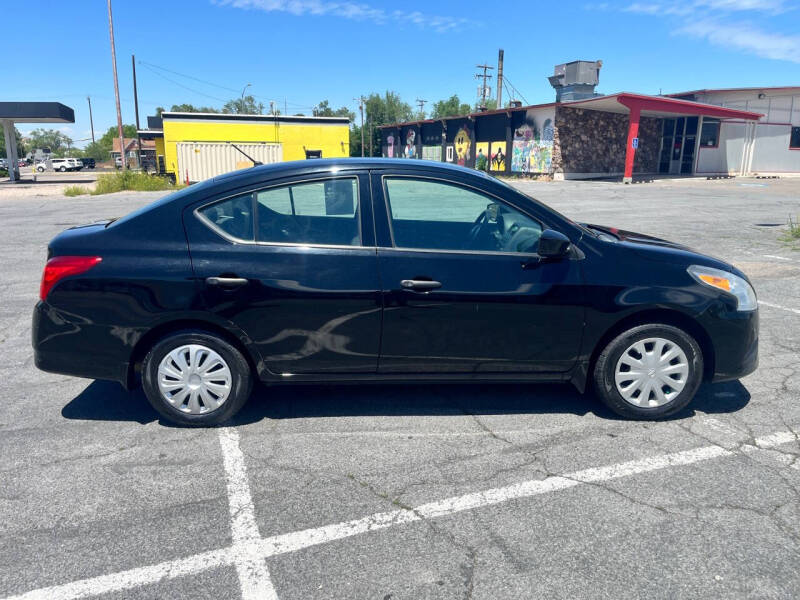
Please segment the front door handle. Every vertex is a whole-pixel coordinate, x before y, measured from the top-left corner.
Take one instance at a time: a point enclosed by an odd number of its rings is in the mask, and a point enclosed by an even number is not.
[[[440,282],[431,280],[402,280],[400,283],[402,288],[414,291],[429,291],[440,288],[442,285]]]
[[[212,286],[232,288],[247,285],[248,280],[244,278],[230,277],[208,277],[205,281],[207,285]]]

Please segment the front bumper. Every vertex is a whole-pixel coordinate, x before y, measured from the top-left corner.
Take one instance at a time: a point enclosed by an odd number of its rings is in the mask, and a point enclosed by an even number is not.
[[[759,316],[758,310],[747,312],[740,312],[733,310],[721,310],[716,312],[703,323],[711,339],[714,350],[714,369],[712,381],[717,382],[739,379],[755,371],[758,365]]]

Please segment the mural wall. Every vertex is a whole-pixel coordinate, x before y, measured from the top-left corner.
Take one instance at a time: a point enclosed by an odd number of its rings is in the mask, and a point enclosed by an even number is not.
[[[489,142],[477,142],[475,145],[476,150],[475,169],[483,171],[489,171]]]
[[[403,151],[403,157],[411,159],[418,158],[417,153],[416,143],[416,139],[417,133],[415,129],[410,129],[406,131],[405,145]]]
[[[395,152],[396,136],[392,134],[387,136],[386,151],[386,156],[390,158],[395,157]]]
[[[502,172],[506,170],[506,143],[504,139],[503,141],[496,141],[490,142],[490,148],[489,152],[490,156],[490,170]]]
[[[528,111],[522,124],[514,129],[512,145],[511,171],[519,173],[549,173],[552,165],[554,127],[551,119],[545,119],[540,128],[532,111]]]
[[[437,145],[433,146],[422,146],[422,158],[425,160],[439,161],[440,163],[442,160],[442,149],[441,145]]]
[[[457,132],[454,140],[454,144],[457,164],[463,166],[467,166],[472,155],[472,138],[470,128],[464,124]]]

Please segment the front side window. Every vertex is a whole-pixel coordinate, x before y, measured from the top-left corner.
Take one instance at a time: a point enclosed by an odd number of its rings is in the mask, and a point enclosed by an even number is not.
[[[257,218],[256,237],[259,242],[360,246],[361,242],[358,208],[358,187],[356,178],[341,178],[299,183],[269,189],[257,192]]]
[[[201,208],[198,212],[209,222],[226,234],[237,239],[247,241],[253,241],[252,194],[248,193],[221,201]]]
[[[385,190],[391,222],[394,245],[400,248],[463,251],[510,252],[535,253],[542,230],[541,224],[510,206],[482,193],[453,184],[430,180],[390,177],[385,179]]]

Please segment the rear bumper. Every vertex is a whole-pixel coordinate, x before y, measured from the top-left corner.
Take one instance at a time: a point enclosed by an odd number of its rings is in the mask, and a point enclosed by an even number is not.
[[[34,309],[32,321],[32,343],[36,368],[44,371],[86,378],[112,380],[126,385],[128,376],[128,362],[122,358],[123,354],[114,351],[120,347],[121,340],[113,334],[110,328],[75,320],[40,301]]]

